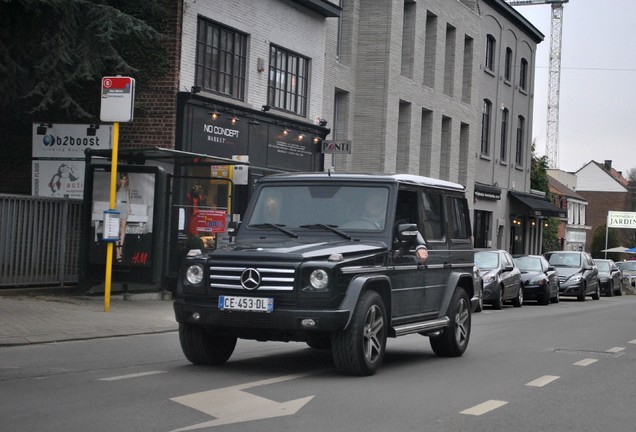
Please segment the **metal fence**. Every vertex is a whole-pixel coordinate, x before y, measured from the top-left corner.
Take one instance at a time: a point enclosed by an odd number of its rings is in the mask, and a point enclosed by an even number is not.
[[[62,285],[78,282],[78,266],[81,237],[81,214],[82,202],[77,200],[33,197],[27,196],[0,194],[0,287],[42,286],[47,285]]]

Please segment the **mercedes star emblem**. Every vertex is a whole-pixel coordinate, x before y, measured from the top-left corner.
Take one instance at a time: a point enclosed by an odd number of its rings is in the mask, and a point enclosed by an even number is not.
[[[257,289],[260,285],[261,281],[261,276],[258,270],[254,268],[247,268],[242,272],[240,280],[243,287],[248,290],[253,290]]]

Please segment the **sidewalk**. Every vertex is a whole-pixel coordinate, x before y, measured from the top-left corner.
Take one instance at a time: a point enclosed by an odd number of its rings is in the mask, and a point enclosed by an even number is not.
[[[171,300],[152,299],[148,296],[132,295],[130,300],[124,300],[123,296],[111,296],[110,312],[104,312],[104,296],[22,295],[3,295],[0,290],[0,346],[8,346],[98,338],[176,331],[177,327]]]

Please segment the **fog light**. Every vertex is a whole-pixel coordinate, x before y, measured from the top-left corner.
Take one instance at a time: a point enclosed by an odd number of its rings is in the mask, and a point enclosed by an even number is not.
[[[304,319],[301,321],[301,325],[304,327],[315,327],[317,323],[316,322],[314,319],[308,318],[309,319]]]
[[[198,321],[200,318],[200,314],[198,312],[194,312],[193,314],[192,312],[192,319],[196,321]]]

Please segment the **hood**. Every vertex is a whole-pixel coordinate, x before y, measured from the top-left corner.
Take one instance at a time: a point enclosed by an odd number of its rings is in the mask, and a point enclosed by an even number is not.
[[[557,271],[559,276],[568,277],[576,273],[582,273],[581,268],[577,267],[578,268],[566,267],[555,267]]]
[[[257,241],[251,242],[241,241],[223,246],[210,253],[210,257],[222,258],[233,258],[238,254],[244,257],[256,257],[268,259],[279,259],[300,261],[304,260],[325,258],[332,254],[341,254],[346,257],[351,255],[370,254],[386,252],[388,248],[384,242],[364,241],[356,241],[342,240],[311,242],[302,242],[295,239],[280,241]]]

